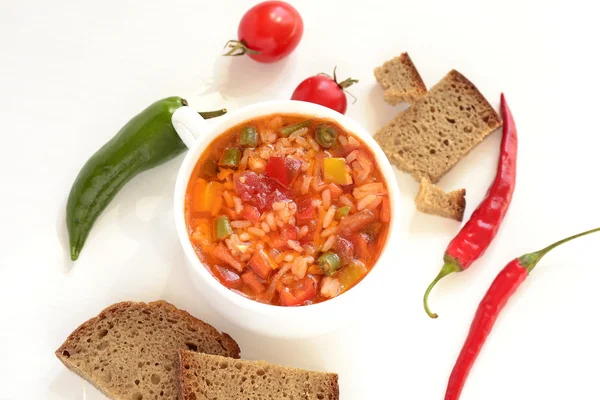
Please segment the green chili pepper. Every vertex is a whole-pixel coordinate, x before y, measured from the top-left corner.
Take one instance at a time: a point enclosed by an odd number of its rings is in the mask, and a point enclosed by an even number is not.
[[[90,158],[82,168],[74,182],[68,199],[66,220],[70,241],[70,256],[73,261],[77,259],[92,227],[98,217],[123,186],[139,173],[161,164],[175,157],[186,149],[171,123],[171,118],[175,110],[188,104],[185,100],[179,97],[170,97],[155,102],[130,120],[119,132]],[[200,113],[205,119],[224,114],[226,110],[205,113]]]
[[[311,122],[311,120],[307,120],[293,125],[291,125],[281,128],[280,132],[284,137],[288,137],[289,136],[294,132],[298,130],[309,126]]]
[[[214,227],[215,237],[218,241],[226,238],[230,236],[233,232],[232,228],[228,219],[227,216],[220,216],[214,219]]]
[[[239,140],[239,145],[241,146],[255,148],[258,143],[258,134],[255,128],[251,126],[247,126],[242,129]]]
[[[327,252],[320,256],[317,261],[325,274],[329,276],[333,276],[341,267],[341,262],[340,258],[336,253],[332,252]]]
[[[225,149],[222,154],[219,164],[220,166],[231,167],[235,167],[239,164],[240,158],[240,150],[235,147],[231,147]]]
[[[329,125],[318,125],[315,130],[315,138],[318,143],[324,148],[328,148],[335,144],[338,134],[337,130],[333,126]]]
[[[350,207],[348,206],[345,206],[341,207],[336,210],[335,217],[338,221],[339,220],[343,217],[344,217],[348,215],[350,211]]]

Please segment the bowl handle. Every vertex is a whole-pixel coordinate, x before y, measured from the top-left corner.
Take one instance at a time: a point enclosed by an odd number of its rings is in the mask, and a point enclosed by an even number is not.
[[[188,106],[182,106],[173,113],[171,120],[173,126],[181,139],[188,148],[192,147],[198,138],[207,133],[209,128],[209,123],[193,109]]]

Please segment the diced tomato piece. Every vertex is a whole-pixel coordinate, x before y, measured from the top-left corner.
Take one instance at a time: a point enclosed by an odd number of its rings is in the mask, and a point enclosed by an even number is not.
[[[312,203],[312,198],[308,195],[299,198],[297,202],[297,220],[310,220],[316,218],[316,210]]]
[[[297,241],[297,229],[294,225],[286,224],[281,228],[279,234],[274,232],[271,236],[272,242],[273,247],[280,251],[288,249],[289,247],[287,243],[288,240],[292,240]]]
[[[242,281],[239,275],[233,271],[226,267],[220,265],[216,265],[214,271],[216,276],[222,284],[228,288],[233,289],[238,289],[242,287]]]
[[[300,305],[306,301],[312,299],[316,292],[316,285],[313,279],[306,277],[296,283],[290,288],[284,288],[280,293],[279,301],[281,305],[286,306],[296,306]]]
[[[354,144],[346,144],[348,145],[340,146],[336,147],[331,153],[333,157],[342,157],[346,158],[351,152],[355,150],[360,149],[360,144],[352,145]]]
[[[249,260],[248,265],[253,269],[255,273],[263,279],[267,279],[270,275],[271,271],[277,268],[277,265],[263,249],[255,252],[251,259]]]
[[[297,282],[292,289],[292,291],[296,298],[303,302],[311,299],[315,295],[316,291],[316,285],[315,281],[311,278],[307,276],[303,279]]]
[[[296,158],[290,157],[270,157],[266,165],[265,174],[285,187],[289,188],[298,175],[302,162]]]
[[[254,293],[258,294],[264,292],[266,288],[263,282],[259,277],[253,270],[249,270],[244,273],[241,277],[243,281]]]
[[[251,172],[246,172],[234,175],[235,189],[238,196],[244,201],[256,206],[261,212],[271,208],[273,202],[289,200],[289,193],[287,189],[279,184],[274,180],[264,175]],[[240,177],[244,181],[240,182]]]
[[[308,233],[301,238],[300,241],[302,244],[306,244],[314,241],[314,235],[317,228],[317,222],[319,222],[315,219],[317,218],[309,220],[304,220],[302,225],[307,226],[308,228]]]
[[[243,267],[240,261],[233,257],[223,243],[224,242],[220,242],[218,246],[213,250],[213,256],[226,263],[235,269],[240,272],[242,271]]]
[[[261,214],[259,210],[254,206],[252,206],[248,204],[244,204],[242,213],[241,214],[242,218],[253,222],[258,222],[260,218]]]
[[[370,255],[369,250],[367,238],[361,233],[357,233],[352,236],[352,241],[354,245],[355,251],[356,256],[363,261],[367,261]]]
[[[342,188],[338,185],[334,183],[330,183],[328,186],[329,190],[330,190],[331,198],[335,200],[336,199],[340,197],[344,192]]]
[[[294,226],[290,224],[285,224],[281,230],[281,236],[283,240],[287,243],[288,240],[297,240],[297,228]]]
[[[271,237],[273,247],[277,249],[278,250],[284,250],[288,248],[287,243],[287,241],[283,239],[280,235],[274,232]]]
[[[285,306],[295,306],[300,305],[300,301],[292,294],[291,293],[289,288],[284,288],[280,293],[279,295],[279,299],[280,305]]]
[[[344,266],[350,263],[354,257],[354,246],[352,242],[342,237],[337,237],[333,245],[333,249],[340,257],[342,265]]]

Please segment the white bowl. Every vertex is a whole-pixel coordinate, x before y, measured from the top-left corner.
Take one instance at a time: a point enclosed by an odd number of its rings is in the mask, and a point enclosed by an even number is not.
[[[399,189],[391,166],[383,152],[368,132],[351,119],[330,109],[311,103],[285,100],[259,103],[230,112],[212,123],[202,121],[189,121],[195,117],[195,113],[182,116],[174,115],[173,124],[190,149],[185,158],[178,174],[174,197],[174,211],[177,232],[188,262],[189,271],[194,284],[215,310],[234,325],[261,335],[283,338],[298,338],[316,336],[333,330],[351,317],[356,317],[357,304],[377,300],[378,284],[386,278],[386,269],[394,267],[394,261],[390,256],[390,246],[398,246],[397,237],[399,211],[396,205],[399,197]],[[286,307],[263,304],[234,293],[219,282],[199,259],[193,248],[188,234],[184,213],[185,194],[191,175],[198,160],[208,145],[217,137],[229,129],[247,120],[276,113],[287,114],[298,114],[333,120],[358,137],[370,148],[386,181],[389,193],[391,218],[388,236],[379,258],[367,276],[353,288],[339,296],[327,301],[307,306],[295,307]],[[194,141],[186,129],[194,131],[200,136]]]

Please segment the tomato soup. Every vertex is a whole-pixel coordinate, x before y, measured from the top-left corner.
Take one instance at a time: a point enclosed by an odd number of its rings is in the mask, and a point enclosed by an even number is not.
[[[190,239],[199,258],[223,285],[242,296],[268,304],[286,306],[310,305],[333,298],[350,289],[366,276],[378,258],[387,237],[390,218],[390,206],[386,183],[372,153],[363,142],[334,122],[306,116],[276,114],[250,120],[228,130],[213,141],[198,161],[186,192],[185,214]]]

